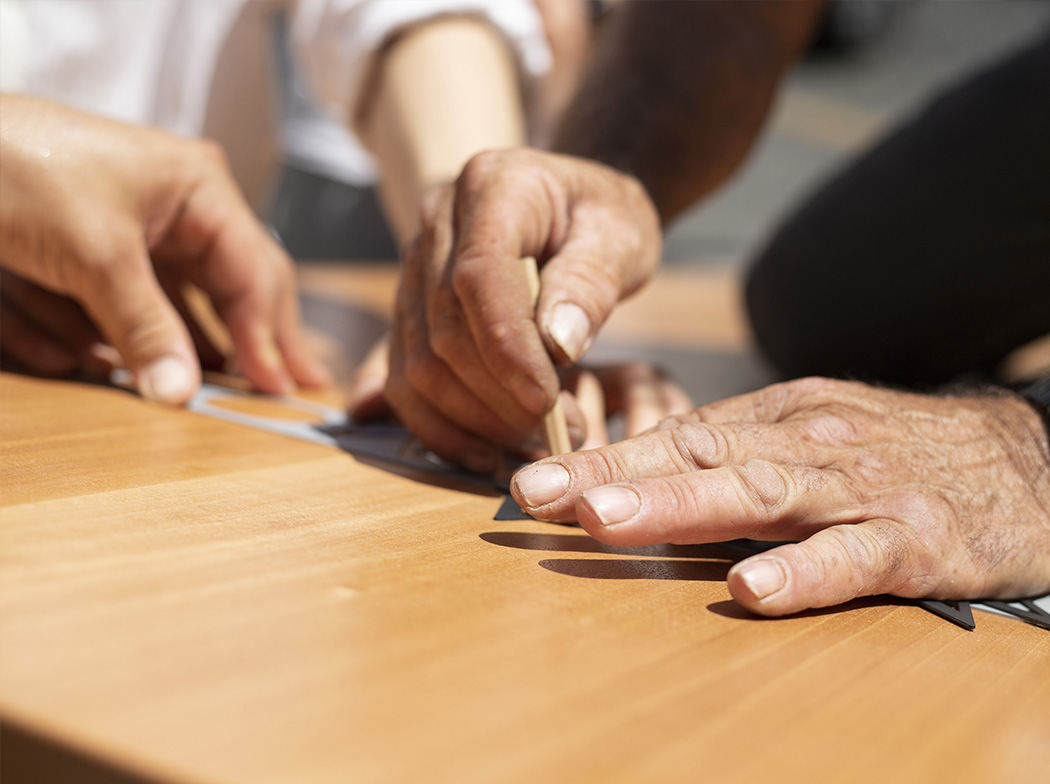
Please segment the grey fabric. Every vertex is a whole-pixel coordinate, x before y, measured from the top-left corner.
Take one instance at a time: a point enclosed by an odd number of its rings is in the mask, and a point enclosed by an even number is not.
[[[282,168],[269,218],[270,224],[294,259],[303,260],[397,260],[399,256],[396,243],[387,224],[374,189],[353,187],[296,167],[286,163]]]

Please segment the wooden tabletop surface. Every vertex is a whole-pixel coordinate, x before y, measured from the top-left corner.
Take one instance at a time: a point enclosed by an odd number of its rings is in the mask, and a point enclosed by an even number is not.
[[[502,498],[435,486],[364,464],[338,450],[150,404],[119,388],[0,374],[0,432],[3,472],[0,518],[0,703],[4,781],[97,781],[244,784],[376,782],[824,782],[1034,782],[1050,770],[1050,634],[1012,619],[980,613],[976,632],[962,630],[909,603],[879,598],[775,621],[751,616],[732,602],[724,584],[730,554],[716,547],[610,548],[571,526],[493,520]],[[388,267],[316,265],[301,271],[307,304],[341,329],[365,324],[346,341],[318,329],[315,339],[324,350],[357,357],[390,303],[392,271]],[[708,326],[686,322],[697,344],[742,350],[746,341],[725,275],[684,271],[642,296],[610,333],[684,342],[682,319],[659,323],[659,301],[688,293],[712,299]]]

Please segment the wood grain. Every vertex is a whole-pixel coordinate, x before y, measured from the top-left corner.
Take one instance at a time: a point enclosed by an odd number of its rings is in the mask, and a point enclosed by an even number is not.
[[[906,603],[879,598],[781,620],[753,618],[732,603],[725,587],[727,552],[711,547],[608,548],[575,529],[532,521],[494,522],[499,498],[434,487],[364,465],[342,452],[147,403],[123,390],[1,374],[0,383],[3,490],[0,511],[0,713],[5,721],[118,769],[160,781],[269,784],[292,782],[683,782],[687,781],[1030,782],[1050,768],[1050,644],[1046,633],[1011,619],[979,614],[977,632],[966,632]]]

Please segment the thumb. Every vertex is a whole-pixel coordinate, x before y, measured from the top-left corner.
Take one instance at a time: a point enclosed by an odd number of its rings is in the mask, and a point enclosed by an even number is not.
[[[762,615],[779,616],[814,608],[836,605],[858,597],[886,593],[907,596],[919,595],[906,587],[914,583],[914,564],[918,562],[911,550],[911,539],[898,524],[886,519],[859,524],[834,526],[820,531],[802,542],[785,545],[741,561],[732,567],[727,577],[729,589],[734,599],[749,610]]]
[[[581,209],[575,218],[575,225],[567,241],[544,265],[541,272],[541,292],[537,307],[537,320],[546,348],[559,363],[570,364],[578,362],[590,347],[601,328],[618,303],[641,288],[655,272],[659,258],[659,242],[644,247],[609,227],[605,221],[596,221]]]
[[[171,404],[183,404],[198,390],[201,380],[200,368],[188,330],[157,280],[144,243],[140,238],[124,244],[107,263],[97,265],[78,292],[80,302],[107,339],[117,350],[134,377],[136,386],[142,396],[153,401]]]

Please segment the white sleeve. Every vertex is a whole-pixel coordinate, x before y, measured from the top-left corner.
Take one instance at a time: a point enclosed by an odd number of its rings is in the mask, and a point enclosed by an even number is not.
[[[298,0],[294,8],[291,29],[294,58],[318,100],[334,115],[347,120],[356,108],[373,56],[391,36],[404,28],[435,17],[452,14],[476,16],[487,21],[506,38],[516,56],[522,76],[528,80],[543,76],[551,66],[551,56],[542,21],[532,0]]]

